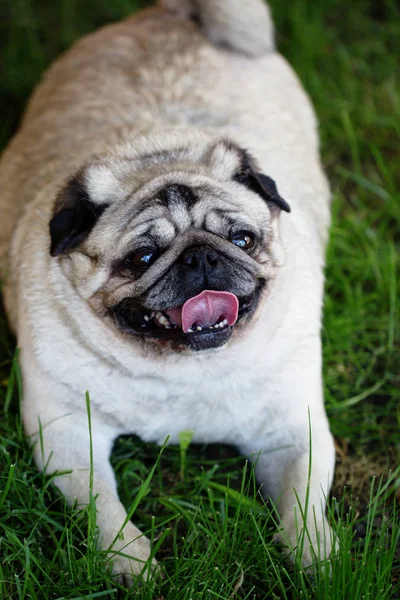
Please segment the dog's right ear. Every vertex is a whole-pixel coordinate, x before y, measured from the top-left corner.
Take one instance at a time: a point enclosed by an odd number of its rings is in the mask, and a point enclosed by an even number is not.
[[[53,216],[49,224],[51,241],[50,252],[51,256],[56,257],[63,253],[70,251],[81,243],[87,238],[94,227],[98,219],[108,205],[106,204],[97,204],[91,200],[86,186],[84,173],[82,172],[72,178],[57,196]]]

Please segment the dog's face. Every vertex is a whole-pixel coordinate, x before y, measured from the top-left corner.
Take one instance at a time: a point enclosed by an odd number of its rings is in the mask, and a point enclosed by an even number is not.
[[[236,330],[246,328],[281,260],[281,252],[277,229],[277,217],[281,209],[290,210],[287,204],[279,195],[273,180],[260,173],[249,154],[228,141],[213,141],[201,139],[194,149],[193,143],[143,154],[126,146],[84,168],[59,194],[50,226],[52,256],[61,261],[64,270],[81,295],[87,300],[99,316],[132,340],[145,341],[167,350],[204,350],[225,345]]]

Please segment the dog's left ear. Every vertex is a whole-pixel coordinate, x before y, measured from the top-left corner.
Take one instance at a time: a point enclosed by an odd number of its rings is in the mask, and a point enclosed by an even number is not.
[[[265,201],[273,203],[279,208],[289,213],[291,209],[287,201],[280,196],[275,181],[268,176],[260,172],[257,167],[255,162],[247,151],[243,151],[242,156],[241,165],[239,169],[235,174],[233,179],[239,183],[244,185],[248,188],[262,197]]]

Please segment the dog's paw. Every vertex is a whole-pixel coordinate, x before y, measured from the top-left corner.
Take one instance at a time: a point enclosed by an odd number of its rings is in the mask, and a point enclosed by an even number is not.
[[[284,553],[293,563],[301,562],[303,567],[308,567],[329,559],[332,555],[338,551],[338,541],[333,531],[329,525],[325,517],[321,517],[314,522],[309,522],[305,528],[293,518],[283,520],[281,529],[275,536],[274,540],[281,545]]]
[[[140,583],[148,581],[160,572],[156,559],[144,562],[138,558],[117,556],[113,561],[113,565],[112,570],[115,581],[119,584],[129,589],[136,583]]]
[[[157,562],[154,558],[150,559],[151,551],[149,540],[137,530],[137,528],[129,524],[124,528],[124,537],[119,537],[107,551],[107,558],[112,564],[112,573],[117,582],[127,588],[130,588],[137,581],[147,581],[157,574],[159,570]]]

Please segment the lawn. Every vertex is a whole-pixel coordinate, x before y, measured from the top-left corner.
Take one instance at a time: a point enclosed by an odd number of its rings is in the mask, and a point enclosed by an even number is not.
[[[133,520],[152,538],[165,577],[147,585],[140,582],[130,594],[112,580],[106,558],[96,550],[93,508],[80,512],[67,506],[51,483],[51,477],[37,473],[22,429],[19,408],[21,389],[15,343],[2,314],[0,328],[0,599],[127,598],[170,600],[342,598],[346,600],[400,598],[400,431],[399,274],[400,216],[399,171],[400,100],[398,70],[400,51],[400,6],[393,0],[313,0],[293,0],[289,3],[273,0],[271,4],[277,28],[278,47],[294,66],[314,102],[320,121],[323,159],[334,193],[331,239],[327,257],[323,337],[326,406],[337,447],[337,472],[328,514],[340,540],[340,552],[328,571],[312,573],[286,565],[273,541],[274,517],[271,507],[261,503],[251,468],[230,447],[169,447],[163,450],[128,436],[117,441],[112,460],[118,477],[120,495],[127,507],[139,499]],[[27,98],[47,65],[77,38],[103,24],[124,17],[140,6],[132,0],[0,0],[0,148],[4,147],[17,126]]]

